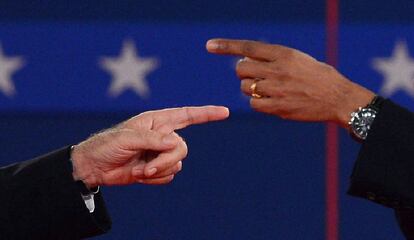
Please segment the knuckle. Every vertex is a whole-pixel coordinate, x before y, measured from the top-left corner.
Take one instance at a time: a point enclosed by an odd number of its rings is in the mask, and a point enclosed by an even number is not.
[[[195,122],[194,116],[192,114],[189,107],[184,107],[182,108],[185,112],[189,122],[191,123]]]
[[[136,121],[142,119],[144,119],[150,117],[153,113],[154,115],[154,111],[148,111],[144,112],[132,117],[128,120],[126,121]]]
[[[226,42],[228,41],[218,40],[216,41],[218,46],[217,50],[222,51],[227,51],[229,48],[229,44]]]
[[[241,47],[241,52],[245,55],[250,55],[254,54],[256,50],[255,49],[255,43],[252,41],[243,41]]]

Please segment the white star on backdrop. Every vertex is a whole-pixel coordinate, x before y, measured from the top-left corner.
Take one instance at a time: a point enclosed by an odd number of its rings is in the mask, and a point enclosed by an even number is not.
[[[12,80],[12,75],[17,71],[23,67],[24,63],[24,59],[21,57],[17,56],[11,57],[7,57],[4,55],[2,47],[0,42],[0,91],[2,91],[4,95],[9,96],[7,97],[12,97],[16,92],[15,86]]]
[[[134,42],[131,40],[125,40],[121,52],[119,56],[114,58],[108,57],[102,57],[99,62],[101,67],[112,75],[112,81],[109,90],[109,96],[116,97],[123,93],[126,89],[131,89],[137,93],[142,98],[148,98],[151,93],[146,80],[146,76],[157,68],[159,62],[154,58],[139,58]]]
[[[395,46],[391,58],[377,58],[373,59],[373,67],[384,76],[384,82],[380,92],[383,96],[389,97],[396,93],[397,91],[402,90],[414,98],[414,59],[410,57],[408,47],[406,41],[398,41]]]

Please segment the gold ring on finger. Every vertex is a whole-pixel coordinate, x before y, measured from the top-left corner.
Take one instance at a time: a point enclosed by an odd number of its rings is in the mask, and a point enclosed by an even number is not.
[[[251,92],[251,96],[254,98],[262,98],[262,95],[258,94],[257,91],[257,81],[255,81],[250,87]]]

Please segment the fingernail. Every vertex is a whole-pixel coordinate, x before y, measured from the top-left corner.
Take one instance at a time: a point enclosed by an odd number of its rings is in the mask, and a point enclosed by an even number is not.
[[[176,141],[176,137],[174,135],[170,134],[164,137],[163,138],[163,142],[168,145],[171,145],[175,143]]]
[[[139,182],[137,183],[144,183],[144,180],[140,179],[135,181]]]
[[[182,167],[183,165],[181,160],[178,165],[178,171],[181,171],[182,169]]]
[[[224,106],[224,111],[226,116],[228,117],[230,115],[230,111],[229,108],[225,107]]]
[[[212,50],[219,49],[220,46],[219,45],[216,41],[212,40],[209,40],[207,43],[207,48]]]
[[[149,170],[146,175],[149,176],[150,176],[154,175],[157,171],[157,169],[156,168],[153,168],[149,169]]]

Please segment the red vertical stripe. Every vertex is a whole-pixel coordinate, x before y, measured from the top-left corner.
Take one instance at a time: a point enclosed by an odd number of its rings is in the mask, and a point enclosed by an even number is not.
[[[338,129],[334,124],[328,123],[326,127],[326,240],[339,240],[339,206],[338,193],[339,186],[338,182],[339,178],[339,161],[338,150],[339,146],[338,141]],[[339,10],[339,0],[326,0],[327,7],[326,10],[326,38],[326,52],[328,65],[329,64],[336,67],[338,62],[338,32]]]
[[[338,171],[339,173],[338,164],[338,130],[336,126],[329,122],[326,127],[326,240],[338,240],[339,224],[338,187]]]

